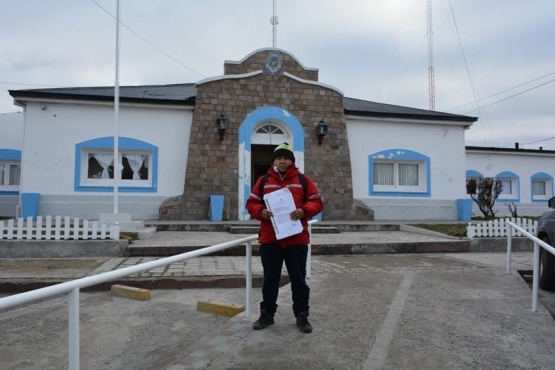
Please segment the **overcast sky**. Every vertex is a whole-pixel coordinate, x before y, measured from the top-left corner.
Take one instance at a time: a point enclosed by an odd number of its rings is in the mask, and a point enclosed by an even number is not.
[[[435,110],[480,117],[466,134],[466,145],[512,147],[518,141],[521,147],[555,150],[555,0],[430,0],[432,11],[433,60],[435,79]],[[277,0],[277,47],[291,53],[305,66],[319,69],[320,82],[337,87],[348,97],[429,110],[429,61],[426,0]],[[224,60],[240,60],[255,50],[272,46],[272,0],[121,0],[120,85],[191,83],[223,74]],[[19,111],[7,90],[59,87],[111,86],[115,80],[115,30],[116,0],[0,0],[0,113]]]

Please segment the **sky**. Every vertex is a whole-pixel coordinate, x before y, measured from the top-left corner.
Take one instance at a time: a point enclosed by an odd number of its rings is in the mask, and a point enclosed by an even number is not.
[[[276,0],[276,47],[294,55],[305,67],[319,68],[319,82],[338,88],[346,97],[430,110],[430,70],[433,65],[435,110],[479,118],[465,134],[466,146],[511,147],[518,142],[521,148],[555,150],[555,0]],[[274,8],[274,0],[120,0],[119,86],[193,83],[222,74],[225,60],[239,61],[257,49],[273,47],[274,36],[271,21]],[[116,22],[117,0],[0,0],[0,114],[20,111],[7,90],[68,87],[114,86],[116,73]],[[432,27],[428,28],[427,14],[431,14]]]

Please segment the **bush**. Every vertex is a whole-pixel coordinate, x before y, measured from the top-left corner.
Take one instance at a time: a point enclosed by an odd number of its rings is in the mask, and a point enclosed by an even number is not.
[[[498,197],[502,191],[503,187],[501,182],[491,177],[484,177],[486,178],[470,179],[467,182],[467,191],[470,195],[472,199],[478,206],[480,210],[486,219],[495,219],[495,212],[493,208]],[[474,190],[474,193],[469,192]]]

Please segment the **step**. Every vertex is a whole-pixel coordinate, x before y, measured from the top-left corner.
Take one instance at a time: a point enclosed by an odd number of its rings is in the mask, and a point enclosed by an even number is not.
[[[156,227],[157,231],[186,231],[209,232],[230,232],[231,228],[243,227],[250,232],[245,232],[248,234],[254,234],[258,233],[259,222],[251,220],[247,221],[225,221],[221,222],[199,221],[180,221],[153,220],[149,221],[145,221],[145,227]],[[312,225],[312,228],[319,228],[330,227],[337,228],[341,232],[383,231],[399,231],[400,227],[399,223],[386,223],[346,221],[345,222],[323,221]]]
[[[470,240],[447,240],[443,241],[431,241],[400,243],[346,243],[326,244],[312,243],[310,252],[314,255],[335,255],[339,254],[344,255],[370,254],[389,253],[461,253],[470,251]],[[188,246],[184,245],[158,246],[138,246],[130,244],[127,251],[129,257],[164,257],[194,251],[211,245],[202,245]],[[211,256],[246,256],[245,245],[233,247],[219,252],[211,254]],[[259,255],[259,244],[253,244],[252,249],[252,255]]]
[[[230,234],[256,234],[260,231],[258,226],[253,225],[251,226],[231,226],[229,230]],[[341,233],[340,228],[335,226],[314,226],[314,224],[311,228],[312,233],[322,234],[337,233]]]

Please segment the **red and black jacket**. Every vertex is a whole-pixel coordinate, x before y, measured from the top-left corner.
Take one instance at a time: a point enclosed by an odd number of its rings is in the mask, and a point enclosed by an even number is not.
[[[323,210],[323,201],[314,182],[309,177],[305,175],[306,181],[306,188],[304,188],[299,177],[300,170],[292,164],[288,169],[283,176],[273,167],[269,169],[267,180],[265,181],[262,194],[260,194],[260,184],[263,180],[262,177],[258,179],[246,203],[246,207],[252,218],[260,220],[259,244],[271,244],[278,243],[284,248],[309,244],[310,240],[308,230],[308,220],[319,213]],[[263,195],[285,187],[291,191],[295,204],[297,208],[302,208],[304,216],[301,220],[304,230],[300,233],[278,241],[275,234],[271,221],[262,218],[262,212],[266,207],[263,199]]]

